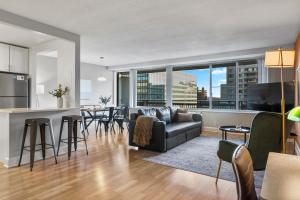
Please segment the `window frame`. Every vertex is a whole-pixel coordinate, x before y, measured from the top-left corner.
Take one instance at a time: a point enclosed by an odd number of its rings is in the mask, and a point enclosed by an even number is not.
[[[244,109],[240,109],[239,104],[240,99],[239,96],[239,73],[240,67],[239,62],[246,62],[255,61],[257,65],[257,83],[262,83],[263,77],[262,78],[263,72],[262,73],[263,63],[263,57],[254,57],[256,58],[251,58],[239,59],[229,60],[212,63],[206,64],[197,65],[182,67],[174,67],[172,71],[180,71],[196,69],[200,69],[207,68],[208,65],[209,67],[209,96],[209,108],[195,108],[195,110],[209,110],[214,111],[212,110],[221,111],[249,111]],[[214,67],[213,66],[221,64],[226,64],[230,63],[235,64],[235,94],[236,92],[235,99],[235,109],[220,109],[212,108],[213,101],[212,88],[212,71]],[[268,76],[268,73],[265,75]]]

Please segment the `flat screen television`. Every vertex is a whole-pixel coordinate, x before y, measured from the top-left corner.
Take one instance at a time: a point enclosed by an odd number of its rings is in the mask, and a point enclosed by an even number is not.
[[[278,83],[268,83],[256,84],[252,84],[248,86],[248,90],[247,109],[250,110],[276,112],[280,113],[281,111],[281,84],[280,82]],[[286,107],[286,111],[287,111],[291,110],[294,106],[294,83],[292,82],[285,82],[284,85],[285,95]]]

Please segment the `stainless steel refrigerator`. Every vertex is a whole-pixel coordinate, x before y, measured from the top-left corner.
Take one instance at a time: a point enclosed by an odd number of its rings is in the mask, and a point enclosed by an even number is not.
[[[28,75],[12,73],[8,73],[2,72],[0,74],[0,109],[3,108],[27,108],[29,104],[29,82]]]

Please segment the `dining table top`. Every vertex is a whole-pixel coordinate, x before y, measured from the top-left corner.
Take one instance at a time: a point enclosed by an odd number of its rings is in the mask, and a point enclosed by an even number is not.
[[[300,192],[299,188],[300,182],[300,157],[295,155],[282,154],[278,153],[273,153],[269,153],[269,154],[266,168],[260,197],[262,199],[278,200],[289,199],[293,200],[294,199],[300,199]]]
[[[86,108],[80,108],[81,111],[84,111],[95,112],[108,111],[109,109],[109,107],[95,107],[93,108],[90,107]],[[114,107],[114,110],[119,110],[122,108],[118,107]]]

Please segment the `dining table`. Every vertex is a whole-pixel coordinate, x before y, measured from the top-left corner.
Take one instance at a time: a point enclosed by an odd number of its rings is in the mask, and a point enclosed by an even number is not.
[[[82,111],[80,112],[85,112],[87,113],[90,120],[86,125],[85,123],[85,129],[87,129],[98,117],[98,119],[103,117],[104,118],[108,117],[109,116],[105,115],[106,114],[104,113],[109,111],[109,107],[95,107],[95,106],[92,108],[84,108],[84,107],[80,109]],[[113,119],[118,112],[121,108],[119,107],[114,107]],[[102,113],[99,115],[97,115],[97,113]]]

